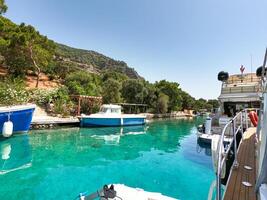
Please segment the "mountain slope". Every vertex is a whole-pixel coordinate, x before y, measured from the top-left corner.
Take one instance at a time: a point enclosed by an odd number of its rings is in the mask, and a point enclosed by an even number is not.
[[[124,62],[115,60],[97,52],[93,51],[74,48],[67,46],[62,44],[56,43],[56,59],[64,64],[69,65],[70,65],[74,68],[84,70],[93,73],[99,74],[104,71],[109,70],[119,72],[124,74],[128,76],[129,78],[138,79],[143,78],[139,76],[139,74],[132,68],[128,67],[128,65]]]

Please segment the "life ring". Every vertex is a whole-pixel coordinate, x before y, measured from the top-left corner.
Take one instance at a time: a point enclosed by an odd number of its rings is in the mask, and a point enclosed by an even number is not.
[[[255,128],[258,124],[258,117],[256,112],[255,111],[251,111],[249,114],[249,117],[251,121]]]

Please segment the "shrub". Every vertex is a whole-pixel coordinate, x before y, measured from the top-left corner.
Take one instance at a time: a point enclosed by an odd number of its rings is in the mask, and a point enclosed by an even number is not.
[[[51,103],[56,96],[57,96],[58,90],[58,89],[49,90],[41,89],[34,89],[30,91],[31,95],[30,101],[35,103],[39,105],[39,106],[43,106],[47,104],[47,103]]]
[[[4,79],[0,81],[0,105],[3,106],[7,106],[20,104],[27,103],[29,100],[29,94],[26,89],[24,81],[22,79],[18,79],[18,78],[13,79],[7,78],[9,79]]]
[[[73,108],[73,104],[70,99],[69,97],[68,90],[66,87],[62,87],[57,89],[49,90],[35,89],[31,91],[31,101],[41,106],[46,106],[46,105],[51,103],[54,105],[52,110],[51,111],[56,114],[61,114],[64,116],[70,115],[71,112]]]

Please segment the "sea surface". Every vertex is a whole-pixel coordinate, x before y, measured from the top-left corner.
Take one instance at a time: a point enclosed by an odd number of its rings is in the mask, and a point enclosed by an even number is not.
[[[182,200],[203,200],[207,199],[209,188],[215,177],[212,168],[211,153],[210,149],[197,143],[196,127],[204,121],[200,118],[197,119],[187,119],[155,120],[145,126],[140,126],[117,128],[64,128],[60,129],[32,131],[27,134],[14,136],[8,139],[0,139],[0,199],[6,200],[18,199],[22,200],[27,199],[68,199],[73,200],[81,192],[94,192],[105,184],[116,183],[122,183],[128,186],[141,188],[148,191],[161,193]]]

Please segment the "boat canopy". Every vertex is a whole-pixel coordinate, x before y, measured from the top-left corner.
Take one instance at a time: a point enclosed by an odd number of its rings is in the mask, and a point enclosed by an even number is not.
[[[100,109],[100,113],[113,114],[121,114],[121,106],[117,105],[109,104],[105,104],[101,106]]]

